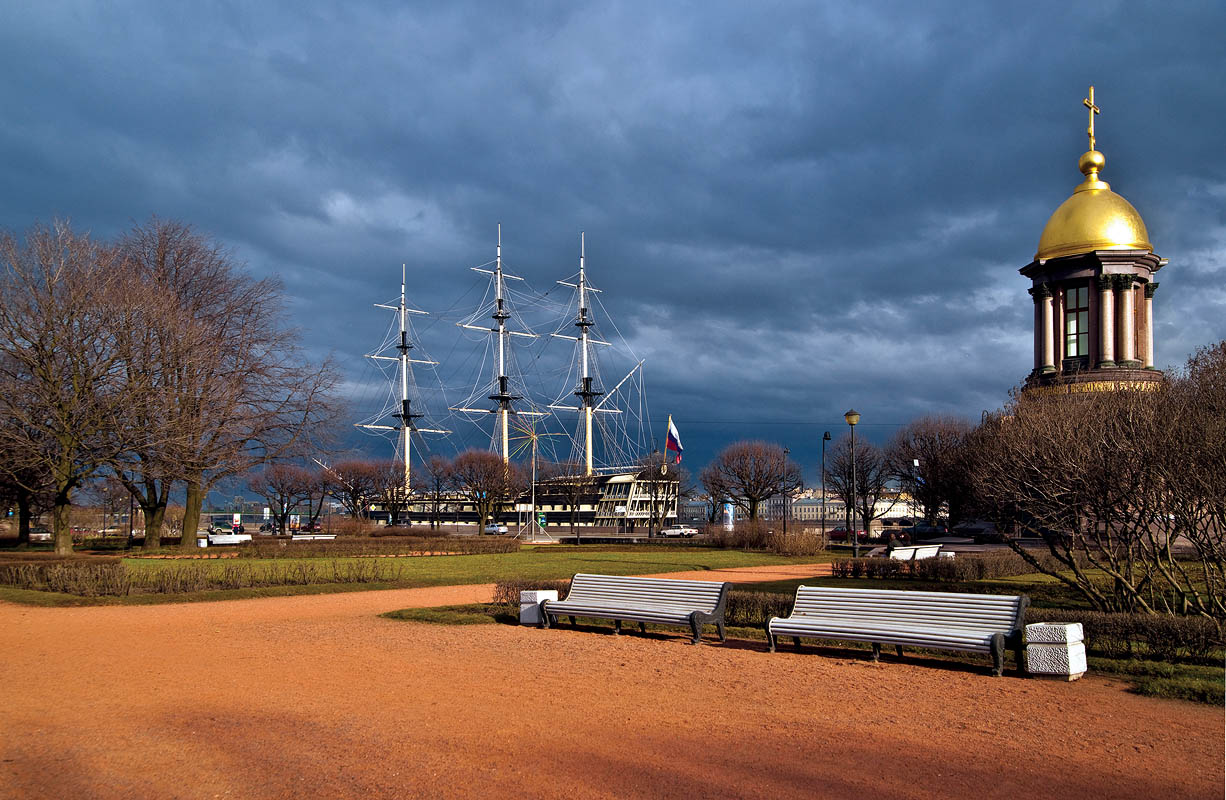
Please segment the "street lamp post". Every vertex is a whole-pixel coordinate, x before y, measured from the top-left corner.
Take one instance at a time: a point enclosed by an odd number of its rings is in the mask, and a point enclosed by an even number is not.
[[[913,459],[913,473],[914,477],[912,489],[912,507],[911,511],[913,524],[912,527],[911,544],[915,544],[915,540],[917,524],[916,514],[917,506],[917,501],[915,494],[918,487],[919,477],[919,468],[920,464],[919,459]]]
[[[790,489],[785,489],[784,496],[783,523],[783,533],[786,538],[787,532],[787,522],[790,511]],[[790,453],[789,449],[785,447],[783,451],[784,457],[783,469],[784,471],[784,479],[786,482],[787,472],[787,459]]]
[[[825,542],[826,532],[826,506],[825,473],[824,466],[826,442],[831,441],[831,435],[829,431],[825,431],[821,441],[821,533],[823,546]]]
[[[854,430],[860,419],[860,414],[853,409],[845,413],[844,417],[851,430],[852,489],[850,499],[852,508],[850,515],[851,525],[849,529],[849,534],[853,540],[853,558],[859,558],[859,544],[857,532],[856,516],[857,482],[855,452],[855,443]]]

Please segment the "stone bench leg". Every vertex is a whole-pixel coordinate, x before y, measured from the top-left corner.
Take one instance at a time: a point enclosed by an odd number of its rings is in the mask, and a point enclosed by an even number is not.
[[[639,628],[641,634],[646,634],[646,623],[642,621],[638,622]]]
[[[622,626],[622,621],[619,619],[614,619],[614,635],[620,635]]]
[[[997,633],[992,636],[991,643],[991,650],[993,661],[993,669],[992,673],[993,677],[999,677],[1003,676],[1005,647],[1005,636],[1001,633]]]
[[[693,638],[690,644],[699,644],[701,640],[702,626],[698,615],[702,612],[693,612],[689,618],[689,623],[693,634]]]
[[[901,645],[896,645],[896,652],[897,656],[901,659],[903,656],[903,649]]]
[[[880,658],[881,648],[881,644],[877,642],[874,642],[871,644],[872,648],[872,662],[878,662]]]
[[[717,623],[717,629],[718,633],[721,643],[726,643],[726,634],[725,625],[722,620]]]

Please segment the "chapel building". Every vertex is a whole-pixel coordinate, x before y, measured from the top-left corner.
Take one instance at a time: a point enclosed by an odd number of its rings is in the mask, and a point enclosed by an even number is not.
[[[1154,386],[1163,376],[1155,366],[1153,298],[1158,286],[1154,276],[1168,261],[1154,254],[1144,222],[1135,208],[1099,177],[1107,159],[1095,149],[1094,116],[1099,113],[1092,86],[1083,104],[1089,109],[1089,150],[1078,159],[1084,179],[1054,212],[1043,230],[1034,260],[1019,271],[1033,282],[1029,291],[1034,301],[1034,366],[1025,383],[1025,390],[1064,391],[1091,391]]]

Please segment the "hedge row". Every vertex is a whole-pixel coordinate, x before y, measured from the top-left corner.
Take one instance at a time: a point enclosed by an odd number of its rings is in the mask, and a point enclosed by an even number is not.
[[[373,560],[357,562],[346,561],[279,563],[228,562],[224,564],[208,563],[179,563],[154,570],[128,571],[122,563],[72,562],[7,565],[0,566],[0,584],[18,588],[66,593],[84,597],[123,596],[135,593],[176,594],[201,591],[334,583],[389,583],[401,580],[403,566],[390,561]]]
[[[1088,652],[1113,658],[1141,656],[1160,661],[1173,661],[1180,658],[1205,659],[1226,645],[1220,628],[1214,620],[1203,617],[1185,617],[1162,614],[1137,614],[1055,609],[1031,609],[1027,616],[1027,622],[1082,622]]]
[[[878,579],[908,578],[938,582],[960,582],[1013,576],[1034,573],[1036,569],[1019,555],[1010,551],[979,554],[959,554],[954,558],[930,558],[914,561],[904,561],[886,558],[837,559],[831,562],[832,576],[840,578],[861,578]],[[1041,564],[1054,568],[1059,568],[1050,554],[1035,554]]]
[[[58,560],[39,563],[29,563],[0,565],[0,584],[17,588],[71,594],[84,597],[107,596],[123,596],[131,593],[132,581],[124,566],[117,561],[99,563],[73,560]]]
[[[518,541],[501,537],[423,537],[398,536],[382,538],[340,538],[333,540],[290,541],[283,539],[258,539],[238,545],[239,558],[329,558],[375,556],[414,556],[460,554],[496,554],[516,552],[520,549]]]

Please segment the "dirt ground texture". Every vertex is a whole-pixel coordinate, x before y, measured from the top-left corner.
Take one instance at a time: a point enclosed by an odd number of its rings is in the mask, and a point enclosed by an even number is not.
[[[483,585],[170,605],[47,609],[0,604],[0,796],[8,798],[587,797],[816,797],[963,798],[1090,795],[1115,798],[1219,798],[1223,796],[1223,709],[1129,695],[1124,683],[1091,676],[1074,683],[989,676],[988,660],[977,666],[921,656],[872,664],[859,652],[813,647],[769,655],[760,641],[688,644],[685,633],[611,636],[606,629],[541,630],[503,625],[439,626],[382,619],[377,614],[397,608],[487,601],[494,587]],[[758,569],[758,580],[789,578],[789,567]],[[754,571],[701,572],[701,577],[746,579]]]

